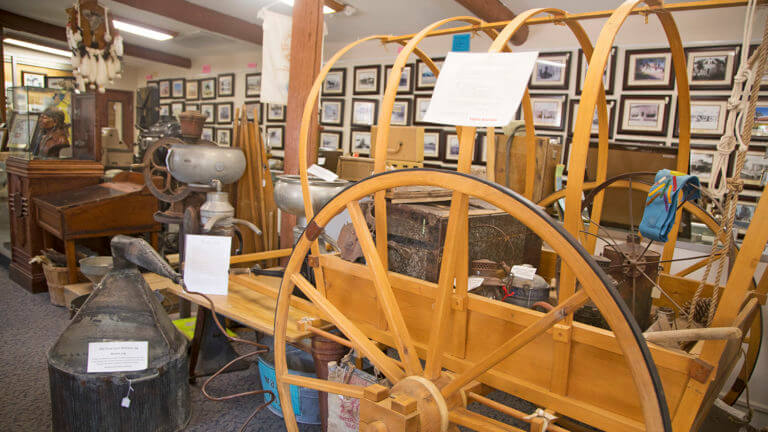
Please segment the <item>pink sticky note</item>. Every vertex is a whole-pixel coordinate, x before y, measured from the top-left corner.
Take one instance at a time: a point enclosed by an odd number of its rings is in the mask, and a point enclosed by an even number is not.
[[[209,64],[205,64],[203,65],[202,66],[202,73],[210,73],[211,71],[211,65]]]
[[[151,80],[153,77],[153,75],[151,74],[149,74],[145,76],[146,81],[147,80]]]
[[[398,51],[396,52],[400,53],[404,47],[401,45],[398,46]]]
[[[255,68],[253,69],[257,68],[257,63],[255,63],[251,62],[253,63],[248,63],[247,66],[249,68]]]

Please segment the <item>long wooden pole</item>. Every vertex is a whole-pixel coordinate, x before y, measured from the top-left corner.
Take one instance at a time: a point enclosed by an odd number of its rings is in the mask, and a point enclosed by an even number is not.
[[[248,123],[247,131],[249,139],[248,144],[251,154],[248,158],[248,162],[253,168],[255,175],[255,180],[256,188],[259,192],[258,207],[259,224],[262,231],[261,239],[263,252],[269,250],[267,224],[265,207],[264,176],[261,153],[261,147],[256,135],[255,131],[258,127],[257,113],[254,110],[254,123]]]

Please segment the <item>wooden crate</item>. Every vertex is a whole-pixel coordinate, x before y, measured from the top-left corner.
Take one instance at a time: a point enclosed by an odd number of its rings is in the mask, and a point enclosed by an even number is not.
[[[424,135],[424,128],[411,126],[391,126],[389,132],[387,150],[387,157],[388,165],[391,161],[410,162],[422,162],[424,159],[423,151]],[[371,145],[370,154],[375,156],[375,150],[377,143],[376,139],[377,135],[377,126],[371,126]]]
[[[504,185],[517,192],[524,194],[526,173],[526,136],[515,136],[507,153],[507,141],[509,137],[505,135],[499,135],[496,140],[497,144],[496,149],[495,182]],[[533,201],[537,202],[554,192],[554,179],[555,169],[561,158],[563,145],[550,143],[549,138],[543,137],[536,137],[536,172],[534,183]]]

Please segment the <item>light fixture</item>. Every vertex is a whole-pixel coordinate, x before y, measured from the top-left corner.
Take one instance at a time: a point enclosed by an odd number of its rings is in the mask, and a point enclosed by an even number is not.
[[[51,47],[30,42],[15,39],[11,38],[4,38],[3,43],[46,53],[66,57],[71,57],[72,55],[71,51],[64,50]]]
[[[323,9],[323,13],[325,14],[329,14],[336,13],[337,11],[330,7],[324,4]],[[283,3],[291,7],[295,6],[294,5],[294,0],[282,0]]]
[[[171,39],[175,36],[174,35],[167,33],[150,29],[139,25],[133,24],[123,21],[114,18],[112,21],[115,28],[122,31],[144,37],[159,41],[163,41]]]

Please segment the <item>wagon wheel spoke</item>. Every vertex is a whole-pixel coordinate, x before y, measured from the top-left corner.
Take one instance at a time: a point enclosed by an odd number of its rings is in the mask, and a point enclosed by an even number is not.
[[[326,318],[334,324],[357,348],[362,355],[366,357],[393,383],[399,382],[404,376],[403,372],[397,365],[395,360],[385,355],[367,336],[327,299],[305,278],[300,273],[296,273],[291,276],[291,281],[324,313]]]
[[[585,290],[580,290],[544,315],[540,319],[528,326],[495,350],[457,376],[447,385],[441,391],[444,397],[449,397],[476,378],[499,363],[542,334],[586,303],[589,298]]]
[[[406,325],[388,278],[388,273],[381,260],[358,201],[351,201],[346,205],[363,253],[366,259],[367,267],[371,272],[379,303],[385,314],[389,326],[394,334],[398,352],[405,365],[406,372],[410,375],[419,375],[422,371],[415,346]]]
[[[282,380],[289,384],[312,389],[323,392],[332,393],[354,398],[363,398],[363,387],[354,385],[339,383],[321,379],[291,374],[288,373],[281,376]]]
[[[523,430],[518,428],[487,417],[477,413],[468,410],[464,408],[457,408],[449,411],[449,420],[453,423],[473,430],[493,432],[524,432]]]

